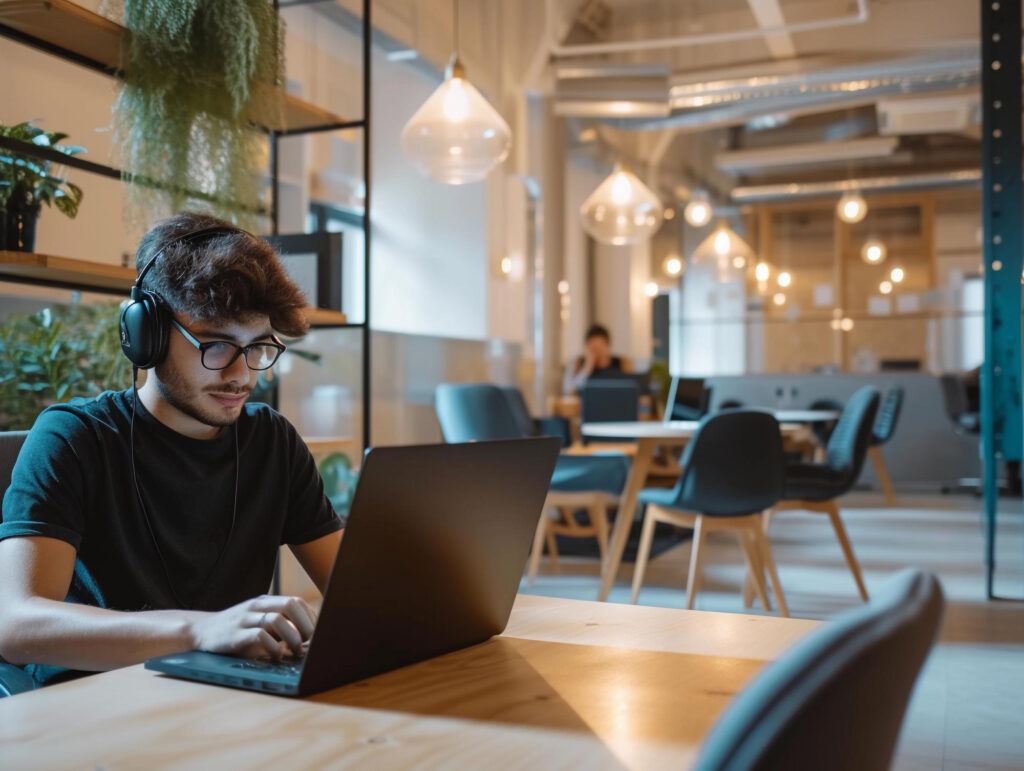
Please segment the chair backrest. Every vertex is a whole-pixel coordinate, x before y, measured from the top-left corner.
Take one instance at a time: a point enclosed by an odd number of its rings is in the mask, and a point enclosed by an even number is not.
[[[858,478],[869,448],[872,435],[872,430],[880,399],[879,392],[872,386],[864,386],[856,391],[847,402],[842,411],[827,444],[827,462],[830,467],[844,473],[842,490],[836,490],[836,496],[840,495],[851,488]]]
[[[786,471],[785,459],[779,426],[773,414],[764,411],[735,409],[714,413],[704,418],[686,449],[680,463],[684,470],[675,488],[675,505],[689,511],[715,516],[739,516],[762,511],[776,504],[783,496]]]
[[[516,386],[499,386],[506,398],[509,406],[523,436],[533,436],[537,434],[533,418],[531,416],[524,397],[520,389]]]
[[[635,380],[589,379],[580,387],[581,419],[583,423],[618,421],[634,421],[638,419],[639,411],[639,389]]]
[[[889,768],[913,684],[937,634],[943,606],[942,590],[933,574],[909,568],[892,577],[869,604],[844,613],[805,638],[759,674],[730,705],[706,739],[696,766],[701,771],[756,771],[771,769],[829,769],[833,771]]]
[[[888,441],[893,434],[900,414],[904,395],[904,388],[900,386],[894,386],[887,391],[878,411],[873,427],[871,445],[879,445]]]
[[[451,443],[520,438],[526,437],[510,406],[508,397],[499,387],[491,384],[439,384],[435,393],[435,408],[445,441]]]
[[[970,412],[966,384],[961,375],[954,373],[941,374],[939,379],[944,405],[947,415],[954,423],[958,423],[960,416]]]
[[[744,403],[740,400],[736,399],[726,399],[718,405],[718,410],[730,410],[741,409],[744,407]]]
[[[828,420],[830,421],[818,422],[811,424],[811,429],[820,445],[826,446],[835,428],[837,420]],[[841,412],[843,408],[843,404],[835,399],[826,398],[813,401],[807,409],[814,411],[830,411]]]
[[[28,434],[28,431],[13,431],[11,432],[0,432],[0,499],[1,501],[10,483],[13,469],[18,456]]]

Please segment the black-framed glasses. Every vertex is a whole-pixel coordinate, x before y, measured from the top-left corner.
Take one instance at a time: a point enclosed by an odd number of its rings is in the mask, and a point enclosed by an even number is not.
[[[176,320],[172,318],[172,324],[201,354],[201,361],[204,367],[210,370],[223,370],[232,365],[239,356],[243,356],[248,367],[252,370],[265,370],[271,367],[286,349],[275,336],[272,341],[258,341],[245,346],[240,346],[227,341],[201,342]]]

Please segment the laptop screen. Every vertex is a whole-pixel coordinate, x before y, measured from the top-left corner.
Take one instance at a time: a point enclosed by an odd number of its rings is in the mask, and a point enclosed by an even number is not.
[[[699,420],[708,411],[709,391],[705,386],[705,380],[701,378],[685,378],[675,377],[672,382],[666,405],[665,420]]]

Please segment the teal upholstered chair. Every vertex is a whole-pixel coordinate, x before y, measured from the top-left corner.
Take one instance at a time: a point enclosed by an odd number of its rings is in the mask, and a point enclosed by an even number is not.
[[[879,392],[873,386],[864,386],[853,394],[843,408],[836,425],[828,440],[824,463],[792,463],[787,466],[784,499],[764,516],[764,526],[766,534],[775,513],[786,510],[801,510],[826,514],[829,518],[861,597],[866,602],[869,598],[860,567],[855,556],[839,512],[838,498],[851,490],[859,477],[872,441],[874,424],[879,405]],[[744,589],[744,603],[749,607],[752,603],[755,585],[748,574]]]
[[[708,735],[695,767],[700,771],[767,771],[775,769],[849,771],[889,768],[913,685],[937,634],[944,604],[938,580],[930,573],[908,568],[889,580],[870,603],[842,614],[809,635],[761,672],[733,701]]]
[[[0,501],[9,486],[14,465],[28,432],[1,432],[0,437]],[[0,698],[31,690],[36,687],[36,681],[22,669],[0,659]]]
[[[773,414],[763,411],[732,409],[706,415],[685,450],[681,461],[682,473],[674,489],[652,488],[642,490],[638,499],[647,505],[632,585],[632,603],[636,603],[645,572],[656,522],[694,529],[686,594],[686,607],[692,610],[699,589],[701,564],[705,536],[708,532],[728,530],[735,533],[753,576],[758,595],[767,610],[770,606],[763,577],[768,570],[782,615],[789,616],[769,545],[763,531],[762,513],[777,503],[783,495],[785,476],[785,459],[779,426]]]
[[[562,455],[557,461],[544,511],[555,510],[560,519],[554,521],[546,514],[541,517],[535,538],[528,575],[531,584],[536,574],[543,545],[547,544],[553,565],[557,567],[557,552],[554,536],[560,534],[578,537],[596,537],[602,556],[607,545],[608,530],[607,509],[617,505],[628,471],[628,460],[620,454],[578,456]],[[441,384],[436,388],[435,405],[443,436],[447,442],[481,441],[524,437],[530,435],[529,426],[517,412],[505,391],[494,384]],[[573,513],[580,509],[586,509],[590,522],[588,526],[580,524]]]

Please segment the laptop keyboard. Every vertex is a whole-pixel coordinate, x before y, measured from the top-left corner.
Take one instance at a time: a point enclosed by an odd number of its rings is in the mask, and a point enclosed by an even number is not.
[[[285,658],[278,662],[257,660],[247,660],[231,664],[232,667],[251,671],[256,671],[281,675],[286,676],[293,676],[297,677],[301,673],[302,663],[302,658]]]

